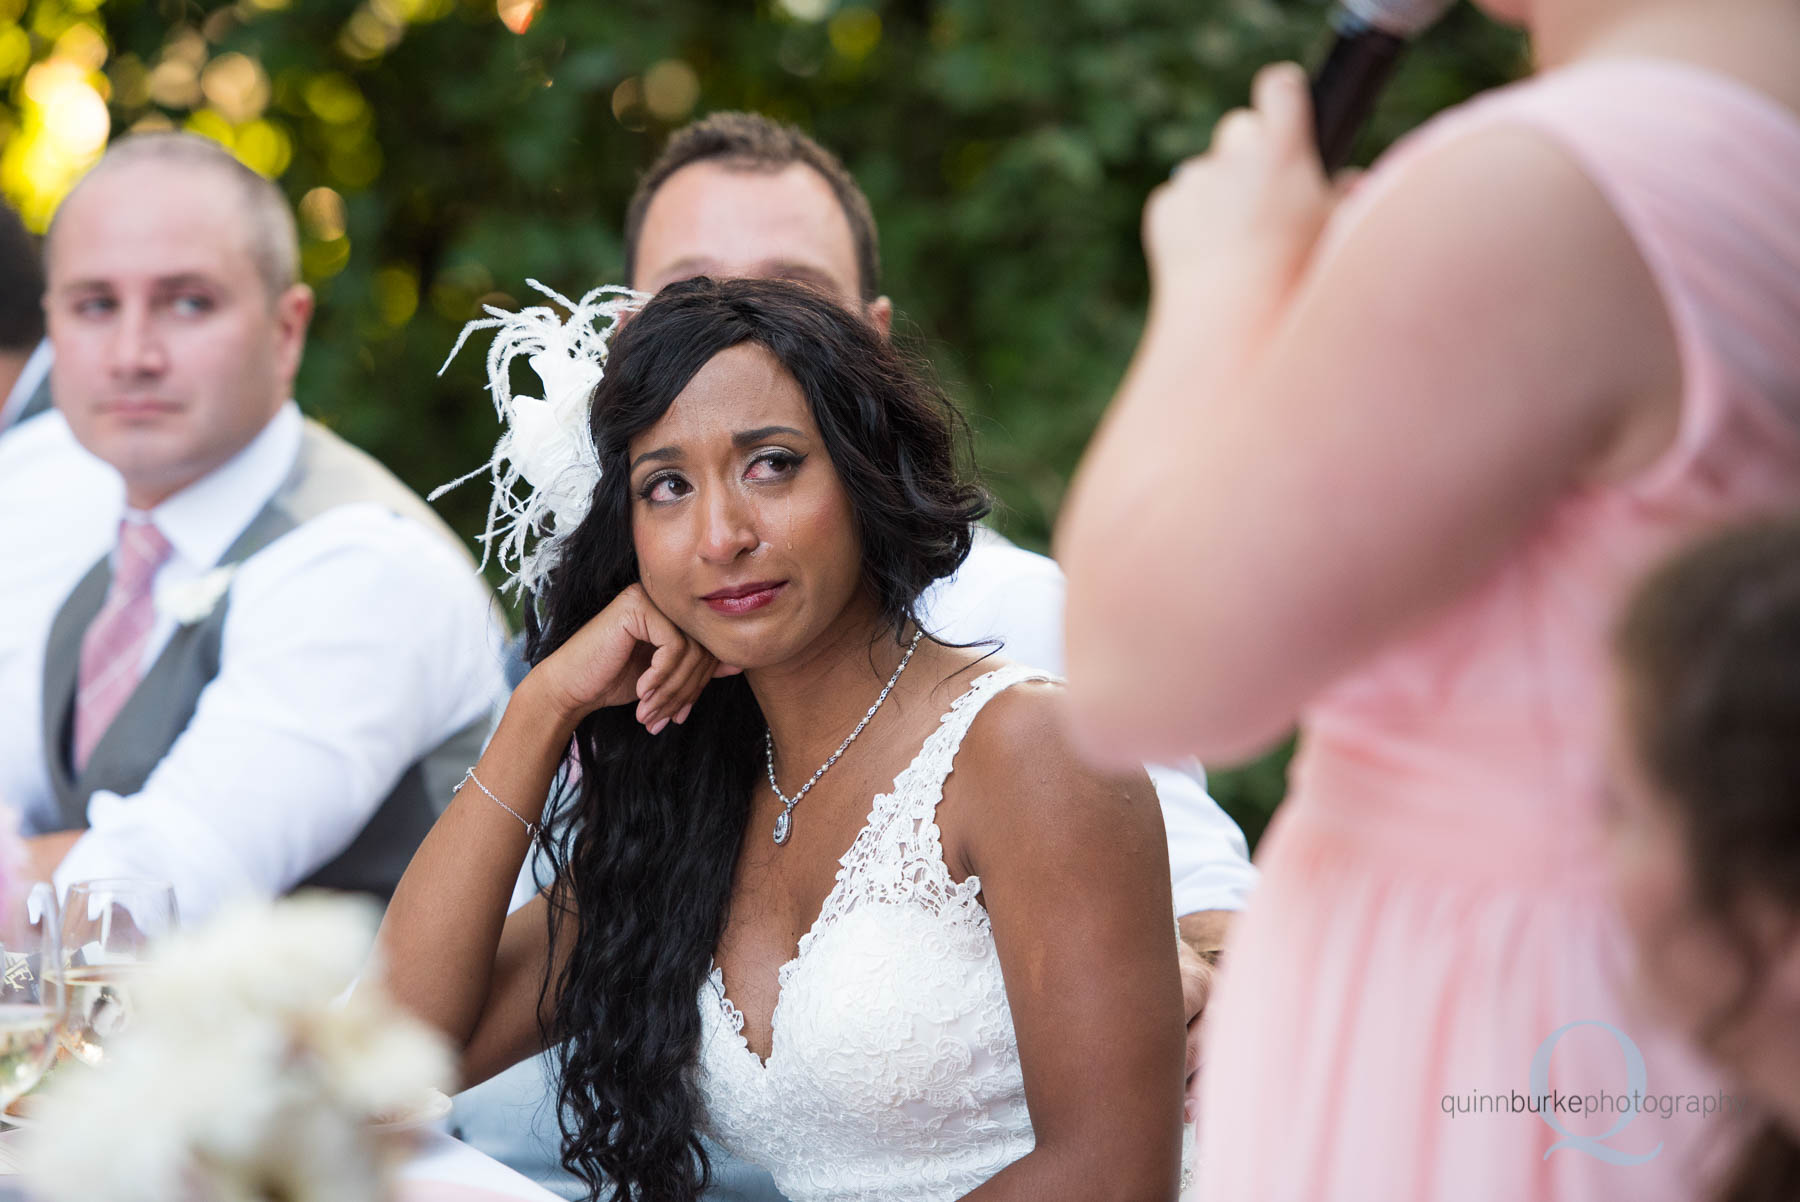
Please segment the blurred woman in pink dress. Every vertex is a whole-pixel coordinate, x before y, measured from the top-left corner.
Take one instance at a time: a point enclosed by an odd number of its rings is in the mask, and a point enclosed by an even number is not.
[[[1264,883],[1227,949],[1220,991],[1208,1007],[1198,1169],[1203,1199],[1695,1199],[1737,1147],[1745,1121],[1701,1057],[1627,1002],[1628,948],[1604,885],[1601,818],[1606,632],[1623,595],[1650,561],[1685,537],[1737,516],[1800,502],[1800,5],[1790,0],[1498,0],[1485,7],[1529,27],[1540,74],[1443,115],[1394,149],[1346,200],[1322,176],[1302,75],[1289,65],[1264,71],[1252,99],[1148,206],[1144,229],[1154,292],[1144,342],[1075,484],[1058,539],[1069,577],[1068,666],[1081,739],[1103,761],[1190,751],[1217,762],[1255,753],[1299,719],[1305,730],[1286,801],[1259,850]]]

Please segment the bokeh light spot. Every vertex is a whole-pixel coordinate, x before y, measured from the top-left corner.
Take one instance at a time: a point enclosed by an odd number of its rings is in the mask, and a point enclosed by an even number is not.
[[[401,40],[404,30],[402,25],[365,3],[355,11],[345,25],[338,40],[338,47],[346,56],[362,61],[368,61],[383,56]]]
[[[201,95],[198,73],[192,65],[180,58],[169,57],[163,59],[150,73],[148,79],[148,96],[156,103],[166,108],[184,109],[191,108],[200,103]]]
[[[229,150],[235,151],[236,130],[222,115],[210,109],[203,108],[190,113],[183,126],[189,131],[217,142]]]
[[[327,242],[309,242],[301,248],[301,265],[304,278],[315,282],[330,278],[341,272],[348,264],[351,251],[350,239],[345,237]]]
[[[611,108],[616,120],[625,128],[631,130],[643,130],[646,126],[643,82],[639,76],[631,76],[620,82],[613,91],[611,99]]]
[[[340,194],[331,188],[320,186],[309,190],[301,199],[297,207],[302,227],[311,238],[320,241],[333,241],[344,236],[346,229],[346,212],[344,202]]]
[[[371,141],[358,141],[332,147],[327,155],[327,166],[332,176],[345,188],[355,190],[367,187],[378,178],[382,165],[381,150]]]
[[[497,13],[502,23],[508,30],[517,35],[522,35],[529,29],[542,6],[542,0],[497,0]]]
[[[136,55],[126,54],[115,59],[110,74],[113,87],[113,100],[121,108],[128,111],[141,109],[150,102],[149,73],[140,59]]]
[[[643,79],[643,101],[652,114],[665,123],[675,123],[686,117],[693,109],[698,100],[700,92],[700,81],[695,71],[685,61],[670,59],[656,63],[646,73]]]
[[[315,76],[305,84],[304,97],[307,105],[320,119],[332,124],[348,124],[358,119],[366,110],[366,102],[355,84],[344,75],[333,72]]]
[[[87,71],[97,71],[103,66],[109,56],[109,50],[102,33],[91,25],[84,22],[79,22],[70,26],[56,41],[53,57],[76,63]]]
[[[270,83],[261,65],[242,53],[228,52],[212,60],[201,73],[199,79],[200,88],[208,103],[234,124],[243,124],[258,119],[267,107],[270,97]]]
[[[87,72],[77,63],[62,59],[50,59],[33,66],[26,74],[23,91],[28,100],[42,110],[43,131],[66,156],[87,159],[103,149],[110,131],[110,118],[105,101],[87,80]]]
[[[237,131],[236,153],[245,164],[267,178],[275,179],[287,168],[292,158],[292,142],[287,132],[274,122],[264,119],[249,122]]]
[[[828,37],[835,52],[843,58],[852,62],[859,62],[870,54],[880,41],[882,30],[880,16],[867,7],[856,6],[845,9],[832,18],[828,26]]]
[[[163,57],[167,59],[177,59],[187,63],[197,73],[205,65],[210,53],[204,37],[196,30],[184,26],[173,31],[164,46]]]
[[[821,21],[831,10],[834,0],[778,0],[779,8],[792,18],[803,21],[812,22]]]
[[[25,69],[30,60],[31,46],[29,35],[15,24],[0,30],[0,79],[12,79]]]
[[[377,309],[383,323],[390,327],[399,328],[408,323],[418,308],[419,294],[417,275],[409,266],[398,264],[391,264],[380,269],[374,275],[372,287]]]

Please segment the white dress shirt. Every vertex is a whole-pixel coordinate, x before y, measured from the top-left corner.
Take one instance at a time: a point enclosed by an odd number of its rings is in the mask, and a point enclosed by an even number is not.
[[[978,527],[974,548],[957,573],[929,587],[918,604],[921,622],[939,638],[956,643],[970,643],[992,638],[1004,640],[998,652],[1005,659],[1061,676],[1064,672],[1063,631],[1066,585],[1061,569],[1052,559],[1022,549],[986,527]],[[1257,880],[1241,830],[1207,793],[1202,765],[1191,759],[1178,766],[1145,765],[1162,807],[1168,841],[1176,913],[1242,909]]]
[[[173,882],[184,919],[207,914],[236,894],[276,894],[297,884],[344,849],[411,765],[448,736],[494,711],[505,696],[500,657],[505,635],[478,574],[441,535],[375,504],[358,503],[332,508],[245,560],[232,578],[217,675],[202,692],[189,725],[135,795],[98,791],[88,800],[89,827],[56,871],[56,885],[102,876],[155,877]],[[303,423],[291,401],[238,456],[148,513],[174,550],[153,581],[159,612],[145,654],[146,668],[178,624],[163,602],[208,571],[281,485],[299,452]],[[37,655],[13,658],[0,676],[0,793],[22,808],[26,833],[60,827],[42,760],[42,652],[52,614],[44,615],[33,632]],[[57,489],[47,513],[92,512],[95,501]],[[111,545],[122,511],[115,498],[102,551]]]
[[[53,411],[0,434],[0,683],[34,679],[40,691],[45,639],[51,618],[80,578],[114,544],[124,489],[114,470],[80,446],[60,414]],[[32,756],[30,765],[0,761],[0,802],[19,803],[22,797],[9,770],[28,774],[40,757]],[[0,698],[0,719],[10,725],[19,712],[10,693]],[[39,771],[36,791],[48,790],[48,778]]]

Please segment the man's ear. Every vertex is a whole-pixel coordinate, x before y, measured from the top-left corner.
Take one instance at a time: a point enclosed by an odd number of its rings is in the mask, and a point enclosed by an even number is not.
[[[310,320],[314,310],[315,300],[313,292],[307,285],[296,283],[283,292],[275,301],[275,312],[278,346],[278,368],[290,384],[298,369]]]
[[[865,307],[866,319],[884,341],[889,338],[893,313],[893,306],[889,297],[883,295],[868,303]]]

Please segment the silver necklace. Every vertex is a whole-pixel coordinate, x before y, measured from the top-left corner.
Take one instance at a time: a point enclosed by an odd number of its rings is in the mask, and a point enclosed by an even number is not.
[[[776,780],[772,731],[765,730],[766,762],[770,786],[784,807],[774,826],[773,839],[775,844],[784,845],[791,835],[791,814],[794,808],[860,734],[879,709],[907,666],[923,634],[922,628],[916,632],[900,662],[874,702],[850,734],[802,787],[790,798],[782,792]]]

